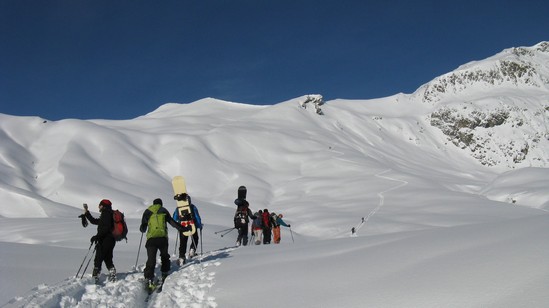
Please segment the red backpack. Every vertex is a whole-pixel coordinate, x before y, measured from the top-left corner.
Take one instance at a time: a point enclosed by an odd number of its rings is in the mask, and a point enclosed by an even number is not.
[[[113,223],[114,221],[112,233],[115,240],[120,241],[125,238],[127,243],[127,237],[128,229],[124,218],[124,214],[118,210],[113,210]]]
[[[265,211],[264,211],[262,215],[263,215],[263,226],[266,228],[270,228],[272,227],[271,224],[270,216],[269,212]]]

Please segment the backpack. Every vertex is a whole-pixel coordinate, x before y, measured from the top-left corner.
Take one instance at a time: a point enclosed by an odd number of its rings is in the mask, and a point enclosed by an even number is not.
[[[263,212],[263,218],[262,216],[263,222],[263,224],[264,228],[268,228],[270,229],[272,227],[271,224],[270,214],[267,212]]]
[[[118,210],[113,210],[113,228],[112,232],[113,236],[116,241],[120,241],[125,238],[127,243],[127,236],[128,230],[127,225],[124,218],[124,214]]]
[[[235,212],[234,223],[236,228],[240,228],[245,227],[245,226],[247,222],[247,212],[246,208],[242,208],[244,209],[237,209],[236,214]]]
[[[278,227],[279,225],[277,221],[277,215],[275,213],[271,213],[270,217],[272,226],[274,227]]]
[[[161,207],[156,205],[154,205],[148,208],[152,213],[148,220],[148,224],[147,239],[152,238],[156,238],[167,237],[166,214],[167,213],[158,213]]]
[[[261,215],[258,214],[256,219],[254,219],[253,224],[255,227],[262,228],[263,222],[262,224],[262,219]]]

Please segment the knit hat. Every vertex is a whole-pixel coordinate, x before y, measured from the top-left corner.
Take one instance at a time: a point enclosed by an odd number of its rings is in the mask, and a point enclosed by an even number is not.
[[[159,198],[155,199],[153,202],[153,204],[157,204],[162,205],[163,203],[161,199]]]
[[[107,199],[102,199],[104,200],[101,200],[99,204],[101,205],[110,207],[112,205],[111,201]]]

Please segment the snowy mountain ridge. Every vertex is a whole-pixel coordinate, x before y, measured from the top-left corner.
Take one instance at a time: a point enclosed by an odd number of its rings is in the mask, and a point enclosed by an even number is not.
[[[542,42],[534,46],[507,49],[496,55],[481,61],[472,62],[461,66],[454,71],[436,78],[420,88],[412,95],[413,99],[419,100],[434,107],[429,116],[431,125],[439,128],[453,144],[464,150],[484,165],[516,168],[524,165],[547,167],[549,129],[549,42]]]
[[[507,49],[495,55],[484,60],[471,62],[461,66],[451,72],[438,77],[418,89],[413,95],[420,97],[425,102],[435,103],[450,98],[458,99],[471,93],[477,97],[480,91],[492,96],[494,92],[510,88],[517,91],[523,91],[529,89],[538,89],[546,93],[549,88],[549,42],[541,42],[531,47],[520,47]]]
[[[0,306],[9,307],[256,307],[258,302],[267,307],[280,307],[281,301],[265,301],[275,289],[287,307],[522,307],[548,307],[547,288],[549,281],[549,250],[545,235],[549,225],[549,187],[547,131],[547,91],[538,87],[504,84],[488,88],[483,82],[472,84],[465,94],[444,96],[439,102],[426,102],[416,95],[399,94],[379,99],[323,101],[321,95],[307,95],[269,106],[254,106],[207,98],[188,104],[166,104],[141,117],[125,121],[69,119],[53,122],[36,117],[0,116]],[[174,175],[185,175],[189,192],[200,211],[204,227],[200,234],[200,257],[180,268],[174,263],[163,292],[155,294],[146,302],[143,287],[143,270],[146,254],[139,229],[143,212],[157,196],[171,212],[175,207],[170,180]],[[79,218],[85,201],[97,217],[97,202],[105,197],[125,213],[129,231],[128,242],[119,242],[114,250],[118,281],[93,283],[89,267],[78,279],[79,265],[92,258],[90,239],[96,232],[95,226],[83,227]],[[290,228],[283,227],[281,244],[235,247],[236,232],[232,229],[236,191],[239,185],[247,186],[250,209],[282,213]],[[169,227],[169,251],[177,258],[175,230]]]
[[[310,182],[319,176],[318,169],[321,165],[325,175],[337,182],[369,170],[369,166],[379,165],[398,170],[415,170],[419,173],[441,169],[477,174],[480,166],[490,166],[483,173],[490,174],[528,167],[548,168],[549,146],[549,93],[546,86],[542,88],[506,83],[487,89],[484,81],[477,80],[468,87],[467,101],[458,96],[444,97],[434,104],[418,98],[417,93],[410,95],[402,94],[373,100],[335,100],[324,103],[322,95],[308,95],[270,106],[254,106],[206,98],[190,104],[166,104],[145,116],[123,121],[99,120],[86,121],[70,119],[54,122],[34,117],[16,117],[0,114],[0,173],[0,197],[10,204],[21,204],[17,209],[0,207],[0,216],[19,217],[32,212],[37,217],[59,215],[58,207],[65,208],[70,213],[78,210],[81,200],[108,197],[119,200],[127,215],[139,215],[140,207],[156,194],[169,198],[169,178],[182,173],[188,178],[192,193],[221,206],[233,198],[233,188],[245,183],[257,198],[272,206],[289,207],[284,202],[301,196],[303,191],[320,196],[326,194],[327,187],[310,187]],[[547,57],[547,43],[541,43],[531,48],[512,49],[502,54],[527,58],[540,67]],[[464,67],[487,66],[503,56],[499,55]],[[536,80],[549,80],[548,70],[539,68],[535,71],[541,74]],[[349,188],[359,200],[360,184],[356,183]],[[85,173],[89,179],[85,185],[77,180],[80,175],[75,173]],[[115,184],[103,185],[104,178],[112,178]],[[327,199],[327,210],[331,210],[329,204],[339,201]],[[442,79],[438,78],[429,84],[437,84]],[[460,186],[448,185],[459,190]]]

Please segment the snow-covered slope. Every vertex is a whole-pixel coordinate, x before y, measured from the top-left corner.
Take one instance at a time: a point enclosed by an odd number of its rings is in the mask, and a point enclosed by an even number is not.
[[[369,100],[334,100],[323,102],[320,95],[307,95],[269,106],[255,106],[206,98],[190,104],[167,104],[141,117],[125,121],[68,119],[60,121],[0,114],[0,247],[1,303],[10,300],[13,305],[79,306],[112,305],[111,299],[126,293],[139,294],[134,264],[139,245],[138,222],[146,205],[159,196],[171,211],[171,177],[185,175],[192,200],[198,205],[206,225],[204,236],[206,256],[198,266],[175,273],[169,284],[173,289],[155,301],[157,306],[185,303],[206,307],[255,307],[251,304],[240,305],[237,298],[246,297],[254,304],[269,288],[279,288],[281,282],[291,285],[280,293],[289,299],[288,307],[348,306],[358,308],[365,298],[361,290],[369,290],[370,306],[400,306],[404,303],[385,292],[401,292],[409,306],[435,307],[440,301],[452,300],[453,306],[514,303],[507,290],[526,292],[545,304],[539,284],[544,285],[549,249],[538,249],[549,203],[549,133],[548,43],[507,50],[491,58],[467,64],[432,81],[414,93]],[[123,281],[99,287],[88,286],[86,281],[61,280],[72,275],[87,250],[93,230],[81,228],[78,218],[82,203],[95,204],[106,197],[129,218],[130,243],[117,245],[117,266]],[[252,210],[267,208],[284,214],[293,227],[282,234],[286,245],[233,249],[234,237],[222,238],[213,232],[231,227],[236,190],[239,185],[246,185]],[[29,284],[13,285],[9,279],[25,269],[37,251],[53,256],[44,261],[44,266],[34,266]],[[279,277],[261,285],[253,281],[256,271],[272,263],[279,266],[266,275]],[[517,280],[493,286],[490,295],[470,290],[486,288],[495,274],[502,281]],[[497,257],[510,275],[500,274],[496,264],[487,268],[485,256]],[[333,277],[336,296],[320,280],[326,276]],[[142,300],[127,296],[124,306],[140,307]],[[515,267],[516,262],[528,262],[526,274]],[[30,290],[30,294],[15,299],[14,292]],[[441,294],[424,297],[435,285]],[[356,228],[358,239],[348,238],[352,227]],[[71,267],[55,261],[68,258]],[[198,284],[190,289],[179,281]],[[33,288],[42,282],[58,284]],[[454,285],[446,276],[459,277]],[[338,261],[338,270],[329,267]]]

